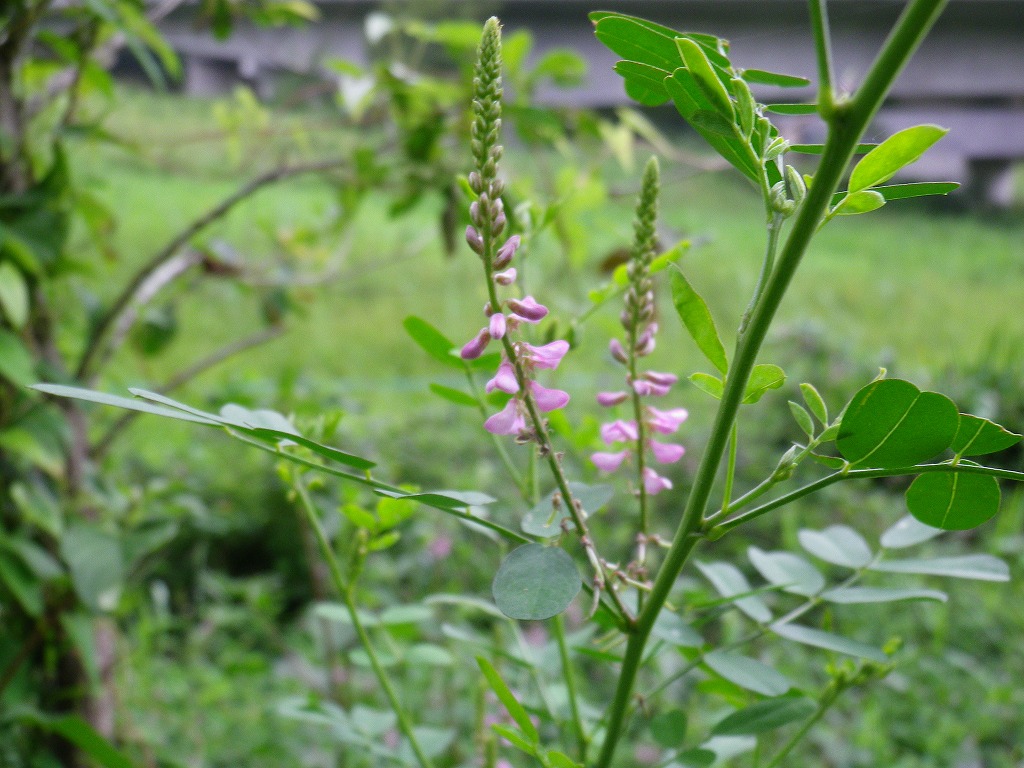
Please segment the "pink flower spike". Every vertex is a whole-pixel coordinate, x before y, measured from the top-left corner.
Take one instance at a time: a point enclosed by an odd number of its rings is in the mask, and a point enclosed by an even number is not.
[[[610,352],[613,358],[619,362],[624,364],[629,360],[621,343],[617,338],[612,338],[609,344]]]
[[[667,464],[674,463],[680,460],[685,452],[684,446],[676,444],[651,441],[650,445],[653,455],[658,462]]]
[[[519,410],[519,401],[513,397],[508,403],[503,410],[489,417],[484,423],[484,427],[489,433],[500,435],[514,435],[520,433],[525,427],[525,421]]]
[[[494,274],[494,280],[499,285],[507,286],[513,284],[517,277],[517,270],[514,268],[509,268],[508,270]]]
[[[514,369],[510,362],[504,360],[499,366],[495,376],[486,383],[485,388],[486,392],[489,393],[496,389],[511,394],[516,393],[519,389]]]
[[[629,396],[627,392],[620,391],[618,392],[599,392],[596,397],[598,404],[604,407],[611,407],[625,402]]]
[[[678,376],[670,373],[665,373],[652,371],[648,371],[643,374],[643,378],[649,381],[653,384],[666,387],[670,387],[678,382]]]
[[[596,467],[603,472],[612,472],[616,471],[628,455],[628,450],[615,453],[605,452],[596,452],[591,455],[591,460]]]
[[[556,340],[540,347],[524,344],[526,355],[535,367],[541,369],[556,369],[569,348],[568,342],[563,340]]]
[[[491,339],[489,328],[483,328],[475,337],[464,345],[460,352],[461,358],[466,360],[475,359],[481,356]]]
[[[652,391],[652,386],[651,382],[641,379],[632,382],[632,387],[637,394],[641,396],[651,395]]]
[[[638,438],[637,424],[633,421],[616,420],[602,425],[600,429],[601,438],[606,444],[610,445],[616,442],[623,442],[635,440]]]
[[[526,322],[537,323],[548,314],[548,309],[544,306],[540,304],[531,296],[526,296],[522,300],[510,299],[506,304],[514,314]]]
[[[489,328],[490,337],[496,340],[500,339],[505,335],[506,329],[506,317],[500,312],[490,315]]]
[[[656,495],[663,490],[671,489],[673,486],[672,482],[666,478],[659,475],[651,468],[645,468],[643,472],[643,481],[645,490],[648,495]]]
[[[679,426],[688,418],[688,411],[683,408],[677,408],[666,411],[663,411],[649,406],[648,411],[650,417],[647,422],[654,430],[663,434],[671,434],[678,430]]]
[[[513,235],[499,248],[492,263],[493,268],[498,270],[503,269],[511,262],[521,242],[521,237],[518,235]]]
[[[561,390],[545,388],[540,385],[535,381],[530,381],[530,387],[538,408],[543,412],[547,412],[564,407],[568,402],[570,398],[569,394]]]

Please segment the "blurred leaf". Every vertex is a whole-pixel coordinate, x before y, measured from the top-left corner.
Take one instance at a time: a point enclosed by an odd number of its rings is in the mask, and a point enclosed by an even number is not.
[[[675,707],[662,712],[651,719],[649,726],[652,736],[657,744],[666,749],[677,749],[681,747],[685,740],[688,722],[687,714],[682,710]]]
[[[818,109],[818,105],[813,103],[778,103],[776,104],[769,104],[764,106],[765,111],[777,114],[792,115],[804,115],[817,114]]]
[[[732,598],[738,595],[748,595],[735,600],[736,607],[755,621],[762,623],[768,623],[773,618],[771,612],[761,598],[755,595],[749,595],[752,589],[748,581],[741,571],[731,564],[724,562],[703,563],[698,561],[696,566],[701,572],[712,584],[718,593],[725,598]]]
[[[946,134],[948,130],[932,125],[922,125],[900,131],[887,139],[861,159],[851,173],[849,188],[851,192],[868,189],[886,181],[901,169],[919,159],[922,154]]]
[[[419,667],[452,667],[455,663],[455,657],[448,650],[441,646],[430,644],[415,644],[406,652],[403,660],[409,665]]]
[[[537,62],[532,73],[534,77],[544,77],[549,78],[557,85],[564,88],[579,85],[586,76],[587,68],[587,61],[574,51],[566,49],[557,49],[546,52]]]
[[[884,603],[897,601],[914,600],[935,600],[941,602],[946,602],[948,598],[946,594],[940,591],[927,589],[899,588],[847,587],[828,590],[822,594],[822,599],[832,603],[845,604]]]
[[[553,750],[547,752],[546,757],[552,768],[582,768],[582,764],[575,761],[563,753]]]
[[[416,604],[396,605],[385,608],[378,616],[380,624],[387,626],[397,626],[411,624],[419,624],[433,621],[434,613],[428,606]]]
[[[728,367],[727,356],[708,306],[704,300],[693,288],[679,269],[672,269],[670,277],[673,303],[680,318],[701,351],[710,362],[723,374],[727,373]]]
[[[773,585],[782,587],[783,591],[808,597],[815,595],[825,586],[825,580],[821,573],[810,563],[798,555],[783,551],[766,552],[752,545],[748,550],[748,558],[761,575]]]
[[[791,682],[781,673],[773,668],[754,659],[724,651],[713,651],[704,658],[705,664],[717,674],[742,688],[767,696],[779,696],[787,692],[792,686]]]
[[[1002,582],[1009,580],[1009,569],[1006,563],[990,555],[979,554],[959,556],[911,560],[887,560],[873,564],[870,569],[882,572],[945,576],[955,578]]]
[[[542,620],[550,618],[564,611],[579,592],[582,583],[577,568],[571,557],[563,549],[530,543],[513,550],[502,562],[493,580],[492,591],[497,607],[509,618],[524,620]]]
[[[932,392],[923,392],[909,382],[897,379],[883,379],[871,383],[857,393],[846,408],[836,442],[839,453],[852,464],[868,467],[891,468],[910,466],[931,458],[950,446],[958,429],[959,415],[955,404],[946,396]]]
[[[756,69],[746,69],[742,71],[742,78],[750,83],[769,85],[780,87],[795,88],[810,86],[810,80],[804,77],[782,74]]]
[[[827,562],[853,569],[864,567],[871,562],[873,555],[869,546],[859,533],[847,526],[835,525],[820,531],[802,528],[798,533],[798,539],[801,546],[811,554]]]
[[[33,359],[20,338],[12,332],[0,328],[0,376],[19,387],[26,387],[32,384],[36,379]]]
[[[680,753],[670,765],[674,768],[708,768],[716,762],[717,758],[717,753],[709,749],[696,748]]]
[[[963,456],[977,456],[1002,451],[1015,445],[1021,441],[1022,436],[1011,432],[1000,425],[983,418],[967,414],[960,414],[959,426],[950,448],[957,454]]]
[[[31,571],[20,557],[5,547],[0,547],[0,585],[6,588],[26,613],[35,618],[41,616],[44,606],[42,587],[40,580]]]
[[[488,660],[481,656],[477,656],[476,660],[489,685],[503,705],[510,716],[519,727],[532,745],[536,745],[539,740],[539,735],[528,714],[493,666]]]
[[[22,273],[14,264],[8,261],[2,261],[0,265],[0,310],[14,328],[19,329],[23,327],[28,318],[29,304],[28,288]]]
[[[60,542],[61,557],[68,566],[75,591],[84,604],[92,611],[113,611],[119,602],[125,574],[121,543],[116,536],[89,523],[77,522],[67,528]]]
[[[998,513],[1001,499],[999,484],[996,478],[989,476],[954,472],[924,474],[917,477],[906,492],[905,498],[908,509],[915,518],[928,525],[945,530],[968,530],[986,522]]]
[[[888,656],[876,647],[842,636],[805,626],[790,623],[771,625],[771,630],[780,637],[806,645],[871,660],[881,663],[885,663],[889,660]]]
[[[553,505],[553,498],[557,493],[561,499],[561,493],[556,489],[547,495],[524,516],[521,525],[523,531],[531,535],[545,538],[557,536],[562,533],[561,522],[570,516],[567,505],[561,500],[556,511]],[[575,500],[579,502],[587,515],[592,515],[604,507],[611,500],[615,489],[609,485],[588,485],[571,481],[568,486]]]
[[[668,610],[661,610],[658,615],[650,632],[655,637],[678,647],[691,648],[699,648],[704,645],[704,641],[700,634],[678,614]]]
[[[924,524],[912,516],[905,516],[883,533],[880,539],[881,547],[888,549],[897,549],[906,548],[929,540],[941,534],[942,530]]]
[[[491,727],[500,737],[506,740],[516,748],[530,755],[535,755],[537,750],[538,744],[529,740],[525,734],[519,730],[498,723],[494,723]]]
[[[133,768],[133,763],[91,727],[87,722],[77,715],[67,715],[56,717],[51,717],[41,714],[23,714],[20,719],[46,731],[59,735],[73,744],[87,756],[104,768]]]
[[[403,322],[403,326],[412,339],[429,355],[436,360],[450,367],[463,369],[463,361],[451,353],[455,348],[454,343],[449,340],[437,329],[425,320],[415,316],[407,316]]]
[[[776,729],[797,721],[806,719],[816,712],[817,707],[814,702],[803,696],[788,696],[757,703],[733,713],[717,723],[712,729],[714,735],[753,735]]]
[[[478,401],[470,395],[460,390],[435,383],[430,383],[428,389],[443,399],[458,405],[464,406],[475,407],[479,405]]]
[[[757,403],[767,391],[780,388],[785,383],[786,377],[785,372],[778,366],[770,364],[756,364],[753,369],[747,383],[742,402],[746,404]]]

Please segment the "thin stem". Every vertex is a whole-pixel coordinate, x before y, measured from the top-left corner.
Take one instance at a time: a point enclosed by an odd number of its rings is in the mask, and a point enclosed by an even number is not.
[[[810,14],[816,54],[818,78],[818,110],[824,120],[829,120],[834,106],[834,86],[832,56],[827,7],[827,0],[808,0]]]
[[[322,525],[317,511],[301,478],[296,475],[292,481],[310,527],[318,543],[322,556],[327,564],[335,587],[343,600],[354,629],[369,660],[374,673],[397,718],[399,729],[407,739],[418,764],[423,768],[432,768],[432,764],[420,746],[411,723],[392,684],[375,651],[372,643],[359,616],[355,600],[354,585],[347,582],[341,571],[340,565]]]
[[[491,438],[497,453],[509,477],[516,485],[524,499],[528,497],[530,490],[527,480],[520,473],[513,462],[503,442],[498,435],[491,434]],[[477,402],[478,409],[484,418],[488,417],[488,412],[482,396],[468,364],[464,364],[464,369],[467,381],[472,395]]]
[[[723,511],[729,509],[733,490],[737,456],[738,432],[738,423],[734,423],[730,437],[729,443],[726,474],[721,507]]]
[[[564,622],[561,615],[556,615],[552,623],[552,629],[558,647],[562,673],[562,678],[565,683],[574,732],[576,736],[580,762],[586,764],[589,739],[584,728],[578,701],[579,695],[577,690],[575,674],[571,662],[566,641]]]
[[[754,309],[760,300],[765,286],[773,268],[783,221],[783,215],[776,213],[770,217],[767,229],[768,233],[764,258],[759,276],[750,302],[741,320],[739,331],[740,336],[745,332]],[[766,206],[771,206],[770,196],[766,200]]]
[[[773,758],[763,768],[777,768],[802,739],[806,736],[809,731],[825,714],[834,702],[836,697],[832,696],[820,701],[814,713],[800,727]]]
[[[986,475],[998,478],[1024,482],[1024,472],[983,466],[956,464],[930,464],[897,468],[838,471],[728,520],[716,525],[708,531],[709,538],[716,539],[733,529],[747,522],[841,481],[857,479],[863,479],[936,473],[957,473]]]

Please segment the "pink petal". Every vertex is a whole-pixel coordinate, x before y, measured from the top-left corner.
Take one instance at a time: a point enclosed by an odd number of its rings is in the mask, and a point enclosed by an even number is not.
[[[642,379],[640,380],[632,381],[632,387],[637,394],[641,396],[651,395],[652,390],[652,386],[650,382]]]
[[[557,368],[562,359],[569,349],[569,345],[567,341],[561,340],[556,340],[540,347],[536,347],[528,344],[523,344],[528,358],[536,368],[545,369],[553,369]]]
[[[603,452],[596,452],[591,455],[591,460],[598,469],[604,472],[613,472],[617,470],[628,454],[628,450],[615,453]]]
[[[522,300],[514,299],[510,299],[507,303],[510,310],[518,317],[527,322],[536,323],[545,317],[548,313],[548,309],[544,306],[540,304],[531,296],[526,296]]]
[[[485,390],[488,394],[496,389],[510,394],[514,394],[519,390],[519,386],[513,366],[506,360],[500,364],[495,376],[486,383]]]
[[[471,340],[464,345],[460,352],[461,358],[466,360],[479,358],[491,340],[491,336],[488,328],[484,328]]]
[[[489,332],[491,337],[496,340],[500,339],[505,335],[506,329],[506,318],[502,313],[498,312],[491,315],[489,323]]]
[[[535,381],[530,381],[530,387],[538,408],[543,412],[547,412],[564,407],[569,402],[570,396],[565,392],[560,390],[545,388],[540,385]]]
[[[663,443],[651,441],[650,446],[653,454],[656,460],[661,463],[673,463],[679,461],[685,453],[685,448],[681,445],[670,443]]]
[[[673,486],[672,482],[666,478],[659,475],[650,468],[645,468],[643,472],[643,477],[644,487],[648,495],[655,495],[659,493],[663,490],[671,489]]]
[[[600,429],[601,438],[606,444],[610,445],[616,442],[624,442],[638,439],[638,433],[635,421],[629,421],[618,420],[602,425]]]
[[[678,430],[679,426],[688,418],[688,411],[683,408],[671,409],[667,411],[663,411],[649,406],[648,411],[650,417],[647,422],[654,430],[663,434],[670,434]]]
[[[644,378],[656,385],[670,387],[678,382],[678,378],[675,374],[650,371],[648,371],[643,374],[643,378]]]
[[[472,225],[467,225],[465,236],[468,244],[475,253],[482,254],[484,245],[482,237]]]
[[[521,243],[521,237],[518,235],[513,235],[499,248],[496,254],[492,265],[494,269],[504,269],[510,263]]]
[[[627,392],[620,391],[618,392],[599,392],[596,397],[598,404],[604,407],[611,407],[620,404],[628,399],[629,396]]]
[[[515,282],[517,275],[517,270],[513,268],[508,269],[508,270],[494,274],[494,279],[497,284],[505,286],[510,285]]]
[[[609,344],[609,347],[612,357],[620,363],[625,363],[629,360],[621,343],[617,338],[612,338]]]
[[[489,417],[484,424],[484,428],[492,434],[505,435],[519,434],[525,427],[525,422],[519,410],[519,400],[511,399],[502,411]]]

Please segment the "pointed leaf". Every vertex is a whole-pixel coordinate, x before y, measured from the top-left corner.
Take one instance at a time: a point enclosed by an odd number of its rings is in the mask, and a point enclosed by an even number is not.
[[[675,39],[676,46],[687,68],[704,94],[713,106],[716,112],[725,118],[731,124],[735,116],[735,111],[729,94],[705,53],[703,47],[691,39],[683,37]]]
[[[808,561],[797,555],[782,551],[766,552],[753,546],[748,549],[748,557],[753,565],[765,579],[774,585],[782,587],[783,591],[808,597],[815,595],[825,587],[825,580],[822,574]]]
[[[882,547],[888,549],[898,549],[910,547],[929,540],[941,534],[942,530],[924,524],[912,516],[905,516],[881,535],[880,542]]]
[[[801,406],[793,401],[789,401],[788,403],[791,414],[799,427],[810,439],[814,434],[814,423],[810,414]]]
[[[923,392],[909,382],[897,379],[884,379],[873,382],[859,391],[847,406],[836,441],[837,449],[851,464],[868,467],[891,468],[910,466],[928,459],[949,447],[958,429],[959,415],[955,405],[949,398],[934,392]]]
[[[704,645],[704,641],[700,634],[689,624],[677,614],[668,610],[661,610],[658,615],[652,628],[651,634],[655,637],[678,647],[691,648],[699,648]]]
[[[435,383],[431,383],[428,388],[441,398],[458,405],[465,406],[474,407],[479,405],[478,401],[470,395],[460,390]]]
[[[711,731],[716,735],[753,735],[776,729],[797,721],[803,720],[811,716],[817,708],[813,701],[803,696],[788,696],[757,703],[733,713],[717,723]]]
[[[1007,430],[1002,426],[983,418],[967,414],[961,414],[958,430],[950,448],[960,456],[977,456],[1002,451],[1015,445],[1022,440],[1022,436]]]
[[[671,270],[670,280],[673,302],[679,317],[702,353],[723,375],[728,371],[727,355],[706,302],[692,287],[682,272],[678,268]]]
[[[489,685],[503,705],[510,716],[516,723],[530,742],[535,745],[539,742],[539,735],[528,714],[496,670],[488,660],[481,656],[477,656],[476,660]]]
[[[754,659],[723,651],[713,651],[705,657],[705,664],[717,674],[738,686],[766,696],[779,696],[787,692],[792,686],[787,677],[773,668]]]
[[[453,352],[455,344],[445,337],[444,334],[424,319],[414,316],[407,316],[403,322],[403,327],[416,344],[434,359],[450,367],[462,369],[464,363]]]
[[[827,407],[822,397],[815,387],[809,383],[800,383],[800,389],[805,403],[813,415],[824,425],[828,425],[829,420]]]
[[[884,206],[886,201],[882,194],[875,190],[862,190],[856,192],[852,192],[841,198],[838,204],[832,209],[832,213],[840,215],[854,215],[872,212]]]
[[[818,105],[813,103],[809,104],[805,103],[779,103],[765,105],[764,109],[769,112],[777,114],[792,115],[804,115],[817,114],[818,110]]]
[[[946,602],[948,598],[946,594],[940,591],[928,589],[900,588],[847,587],[828,590],[822,594],[822,598],[827,601],[840,604],[852,604],[883,603],[910,600],[935,600],[941,602]]]
[[[1009,580],[1009,569],[1006,563],[999,559],[989,555],[980,554],[938,558],[883,561],[873,564],[870,569],[882,572],[945,576],[955,578],[1002,582]]]
[[[619,61],[614,66],[614,70],[623,77],[627,96],[646,106],[658,106],[668,101],[669,96],[664,84],[665,78],[669,76],[671,72],[645,64],[633,61]]]
[[[757,403],[767,391],[780,388],[785,383],[786,377],[785,372],[778,366],[770,364],[759,364],[754,366],[747,384],[742,402],[746,404]]]
[[[514,550],[504,559],[492,583],[492,593],[498,608],[509,618],[524,620],[543,620],[553,617],[566,609],[581,588],[581,580],[573,559],[563,549],[535,544],[526,544]]]
[[[861,159],[852,172],[849,187],[851,192],[867,189],[886,181],[902,168],[914,162],[929,148],[945,135],[949,130],[932,125],[922,125],[900,131],[887,139]]]
[[[742,72],[743,79],[751,83],[777,86],[778,87],[797,88],[809,86],[811,81],[804,77],[782,74],[756,69],[747,69]]]
[[[811,554],[827,562],[854,569],[863,567],[872,561],[873,554],[865,541],[854,529],[841,525],[835,525],[820,531],[805,529],[798,531],[798,539],[802,547]]]
[[[27,387],[37,380],[34,369],[34,363],[32,357],[19,337],[7,330],[0,328],[0,376],[19,387]]]
[[[697,372],[688,377],[692,384],[702,391],[716,399],[721,399],[724,392],[724,384],[723,380],[713,375],[701,372]]]
[[[41,714],[27,714],[20,718],[39,728],[57,734],[73,744],[85,755],[92,759],[95,763],[103,768],[133,768],[133,762],[90,726],[87,722],[77,715],[66,715],[55,717],[48,717]]]
[[[717,562],[709,563],[697,562],[697,567],[701,572],[712,584],[718,593],[726,598],[731,598],[737,595],[743,595],[752,591],[751,586],[741,571],[731,564],[723,562]],[[765,623],[771,620],[772,616],[771,612],[761,598],[755,595],[749,595],[734,600],[737,608],[754,620],[760,623]]]
[[[599,41],[622,58],[662,69],[670,72],[681,66],[682,60],[674,42],[678,32],[635,18],[622,15],[609,15],[596,21],[595,34]]]
[[[907,490],[905,498],[908,509],[914,517],[927,525],[944,530],[967,530],[985,523],[999,511],[1001,496],[998,481],[992,476],[957,473],[932,473],[918,476]]]
[[[809,627],[790,623],[771,626],[772,631],[780,637],[806,645],[884,663],[888,662],[888,656],[878,648],[849,638]]]

